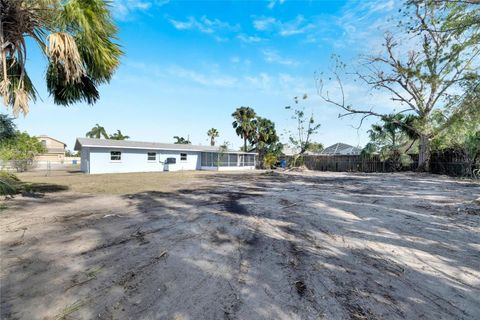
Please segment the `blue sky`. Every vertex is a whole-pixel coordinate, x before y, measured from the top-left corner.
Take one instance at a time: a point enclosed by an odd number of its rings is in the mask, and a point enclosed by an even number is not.
[[[208,144],[206,131],[213,126],[220,131],[219,142],[229,141],[234,149],[243,144],[232,128],[231,114],[238,106],[252,106],[258,114],[275,121],[279,134],[294,129],[291,113],[283,107],[293,104],[293,97],[307,93],[309,97],[303,104],[322,125],[314,140],[327,146],[336,142],[363,145],[368,141],[367,131],[372,120],[368,121],[357,131],[358,118],[338,118],[340,110],[323,102],[316,92],[314,73],[328,70],[331,66],[330,54],[338,54],[348,63],[355,64],[360,54],[369,54],[381,50],[381,34],[391,23],[387,18],[396,12],[397,1],[336,1],[332,0],[302,1],[283,0],[261,1],[189,1],[145,0],[114,0],[112,10],[120,31],[120,42],[125,52],[121,65],[110,84],[100,87],[101,100],[95,105],[78,104],[67,108],[54,105],[46,91],[44,77],[46,63],[37,50],[29,50],[28,68],[42,99],[30,106],[30,114],[16,120],[19,129],[37,135],[46,134],[64,141],[71,150],[76,137],[82,136],[98,122],[112,133],[118,128],[135,140],[173,142],[173,136],[189,136],[193,144]],[[346,81],[346,93],[350,102],[359,105],[375,105],[381,108],[391,107],[390,97],[370,92],[359,83]],[[326,84],[334,95],[336,91],[334,84]]]

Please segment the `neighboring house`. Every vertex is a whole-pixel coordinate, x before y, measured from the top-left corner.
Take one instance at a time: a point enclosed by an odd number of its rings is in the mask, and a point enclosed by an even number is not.
[[[293,156],[298,154],[299,150],[295,148],[288,145],[284,145],[282,149],[282,155],[287,156]]]
[[[43,154],[36,156],[35,159],[37,161],[42,161],[63,162],[65,159],[65,152],[66,144],[58,140],[51,137],[44,135],[42,135],[37,137],[42,144],[47,150],[47,152]]]
[[[337,143],[335,144],[330,146],[324,149],[321,153],[321,155],[360,155],[362,149],[346,144],[342,143]]]
[[[138,172],[193,170],[236,170],[255,169],[256,159],[257,154],[237,151],[223,150],[216,146],[202,146],[186,144],[172,144],[149,142],[141,142],[129,140],[116,140],[81,138],[77,138],[74,150],[81,152],[81,171],[88,173],[105,173]]]

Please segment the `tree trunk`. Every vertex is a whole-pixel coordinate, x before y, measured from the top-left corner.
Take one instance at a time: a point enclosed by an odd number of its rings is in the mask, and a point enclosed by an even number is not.
[[[428,135],[420,135],[419,138],[419,152],[418,167],[418,171],[430,172],[430,144],[431,143],[430,138]]]
[[[242,151],[247,152],[247,139],[248,138],[244,137],[244,150]]]

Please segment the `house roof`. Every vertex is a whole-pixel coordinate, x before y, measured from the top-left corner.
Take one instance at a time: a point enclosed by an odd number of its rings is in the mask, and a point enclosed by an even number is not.
[[[330,146],[324,149],[321,153],[322,154],[327,155],[332,154],[330,155],[337,154],[354,154],[356,155],[361,153],[362,149],[343,143],[337,143],[335,144]]]
[[[286,156],[290,156],[298,154],[299,150],[296,148],[286,145],[284,145],[282,150],[282,154]]]
[[[45,138],[46,138],[57,141],[57,142],[61,143],[65,146],[67,146],[67,144],[59,140],[46,135],[41,135],[37,136],[38,139]]]
[[[101,148],[133,149],[154,150],[164,150],[187,151],[214,152],[221,152],[220,148],[217,146],[206,146],[186,144],[175,144],[152,142],[147,142],[127,140],[96,139],[88,138],[77,138],[76,141],[74,150],[79,151],[82,147]],[[223,152],[229,153],[246,154],[256,154],[254,153],[228,150]]]

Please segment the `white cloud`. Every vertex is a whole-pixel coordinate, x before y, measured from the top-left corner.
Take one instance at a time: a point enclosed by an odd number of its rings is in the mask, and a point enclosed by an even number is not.
[[[281,5],[282,4],[287,0],[269,0],[267,6],[269,9],[273,9],[277,3]]]
[[[275,18],[271,17],[264,17],[253,20],[253,24],[254,28],[260,31],[264,31],[270,29],[270,27],[276,24],[277,24],[277,20]]]
[[[371,3],[370,8],[371,12],[386,12],[391,11],[395,8],[395,4],[394,0],[390,0],[388,1],[384,1],[376,3]]]
[[[128,20],[133,13],[139,11],[147,11],[155,6],[159,7],[169,3],[170,0],[114,0],[112,4],[112,11],[115,18],[122,20]]]
[[[269,63],[276,63],[284,65],[295,66],[293,65],[298,65],[298,61],[294,60],[294,59],[282,57],[277,51],[272,50],[268,49],[266,49],[262,51],[264,58],[265,61]]]
[[[238,40],[239,38],[242,42],[249,43],[257,43],[262,41],[263,39],[257,36],[251,36],[244,34],[241,34],[237,35]]]
[[[308,23],[302,15],[298,15],[294,20],[288,21],[283,22],[272,17],[263,17],[257,18],[253,20],[253,24],[254,28],[260,31],[268,31],[277,32],[281,36],[285,37],[295,35],[302,34],[314,28],[314,24]]]
[[[210,74],[203,73],[193,70],[184,68],[182,67],[176,66],[169,69],[168,72],[173,76],[180,78],[189,80],[193,82],[204,86],[213,87],[218,87],[225,88],[234,87],[238,83],[238,79],[232,76],[220,74],[215,72]]]
[[[350,1],[345,7],[340,18],[337,19],[335,24],[340,27],[343,32],[334,42],[335,47],[349,47],[353,45],[357,45],[362,48],[368,49],[369,52],[382,50],[383,37],[384,33],[388,30],[394,31],[396,27],[397,21],[390,18],[387,14],[401,5],[392,0],[386,1],[380,0],[366,2]]]
[[[218,19],[210,19],[206,16],[203,16],[198,19],[194,17],[190,16],[184,21],[176,20],[172,18],[168,20],[177,30],[195,30],[199,31],[203,33],[212,34],[218,31],[237,31],[240,27],[237,25],[231,25]]]

